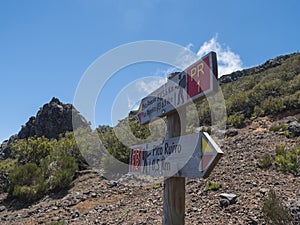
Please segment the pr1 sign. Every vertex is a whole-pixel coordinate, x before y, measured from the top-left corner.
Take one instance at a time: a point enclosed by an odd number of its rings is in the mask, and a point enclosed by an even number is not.
[[[156,118],[164,116],[171,113],[177,109],[194,101],[198,101],[204,98],[215,90],[216,90],[217,64],[216,52],[211,52],[190,66],[185,70],[168,79],[167,83],[163,85],[146,97],[141,100],[140,106],[138,112],[138,117],[141,124],[145,124]]]

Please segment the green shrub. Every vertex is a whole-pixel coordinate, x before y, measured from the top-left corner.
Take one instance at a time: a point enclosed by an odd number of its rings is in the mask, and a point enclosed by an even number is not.
[[[154,189],[157,189],[161,187],[161,183],[156,183],[152,185],[153,190]]]
[[[246,108],[252,109],[252,105],[249,99],[249,95],[247,92],[243,91],[238,92],[235,90],[234,94],[232,94],[227,98],[226,105],[227,110],[229,113],[233,113],[244,112]]]
[[[259,116],[257,117],[261,116],[264,116],[265,112],[264,111],[260,106],[256,105],[254,108],[253,112],[253,116]]]
[[[36,200],[41,197],[43,193],[45,190],[44,179],[42,176],[41,169],[37,167],[37,165],[33,163],[29,163],[24,165],[16,167],[15,168],[14,170],[9,176],[11,183],[9,187],[9,192],[12,196],[17,198],[24,202],[28,203]]]
[[[18,140],[18,141],[13,144],[11,148],[12,150],[12,156],[17,159],[19,164],[34,163],[38,165],[39,165],[41,159],[42,159],[48,155],[49,155],[55,145],[57,141],[55,139],[51,140],[48,139],[44,137],[40,137],[36,138],[30,137],[32,138]]]
[[[197,104],[198,113],[199,123],[199,124],[204,125],[211,125],[211,117],[209,105],[207,99],[206,99],[201,102]]]
[[[230,115],[227,119],[227,122],[228,124],[233,126],[237,128],[242,128],[244,125],[245,119],[243,114],[232,114],[234,115]]]
[[[300,148],[299,145],[296,147],[295,147],[288,151],[285,148],[285,146],[276,146],[276,154],[274,158],[274,162],[276,167],[279,171],[291,173],[297,176],[299,169]]]
[[[39,199],[47,193],[62,189],[67,187],[73,179],[75,173],[78,169],[78,165],[75,158],[72,156],[78,157],[74,136],[66,134],[66,136],[62,137],[58,140],[50,140],[44,137],[19,140],[12,145],[12,155],[13,159],[6,159],[5,162],[0,162],[0,168],[5,166],[9,168],[9,178],[11,182],[8,189],[10,195],[24,202],[29,203]]]
[[[283,133],[284,136],[288,138],[291,138],[292,136],[292,135],[289,131],[285,130]]]
[[[17,161],[16,159],[8,158],[4,160],[0,160],[0,171],[3,171],[7,173],[11,173],[14,169],[16,165]]]
[[[129,212],[129,211],[130,210],[126,209],[122,211],[120,215],[120,217],[122,217],[126,216]]]
[[[268,194],[268,197],[264,199],[263,207],[262,212],[263,210],[264,221],[265,219],[266,224],[279,225],[285,225],[292,224],[293,219],[289,211],[285,208],[281,202],[277,197],[275,191],[271,188]]]
[[[286,131],[286,130],[289,125],[287,124],[282,124],[278,125],[272,126],[269,128],[270,131],[275,132],[282,131]]]
[[[284,104],[286,107],[286,109],[299,109],[300,105],[300,90],[290,95],[283,97]]]
[[[68,154],[57,155],[53,155],[51,154],[44,159],[41,164],[44,177],[46,179],[45,183],[47,186],[48,191],[57,190],[59,190],[67,187],[71,182],[72,181],[76,171],[78,170],[78,166],[76,163],[75,158],[74,158]]]
[[[275,150],[275,154],[278,155],[285,155],[286,154],[285,149],[286,146],[284,145],[276,145]]]
[[[116,135],[116,134],[113,128],[105,126],[100,126],[102,127],[97,128],[97,131],[101,140],[103,144],[111,155],[120,161],[128,164],[129,162],[129,157],[130,153],[129,148],[122,143]],[[119,124],[117,128],[115,128],[121,138],[129,142],[130,142],[130,137],[128,136],[128,132],[127,128],[123,128],[121,123]],[[104,162],[103,165],[109,165]],[[108,161],[112,161],[109,158]],[[107,156],[103,156],[104,158]]]
[[[205,190],[208,191],[212,190],[215,191],[222,187],[222,183],[219,182],[207,181],[205,186]]]
[[[269,168],[272,164],[272,160],[273,162],[272,156],[270,154],[266,153],[267,154],[264,154],[262,158],[259,162],[259,167],[264,168]]]
[[[284,111],[286,107],[282,98],[269,97],[264,101],[263,102],[261,107],[263,111],[267,114],[273,115],[277,115],[276,114]]]

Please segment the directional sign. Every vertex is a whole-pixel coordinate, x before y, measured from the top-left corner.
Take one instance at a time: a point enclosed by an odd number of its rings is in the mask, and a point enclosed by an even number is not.
[[[202,132],[195,134],[191,134],[179,137],[172,138],[165,140],[138,145],[131,147],[130,158],[129,173],[134,174],[138,174],[169,177],[174,176],[180,177],[201,178],[206,178],[210,173],[222,155],[223,153],[207,132]]]
[[[164,116],[171,113],[178,108],[188,104],[194,101],[198,101],[204,98],[211,93],[216,90],[216,83],[214,78],[218,77],[217,76],[217,60],[215,52],[211,52],[205,56],[201,59],[190,66],[185,70],[168,79],[167,83],[163,85],[152,93],[146,97],[141,100],[140,106],[138,112],[138,117],[141,124],[145,124],[159,117]]]

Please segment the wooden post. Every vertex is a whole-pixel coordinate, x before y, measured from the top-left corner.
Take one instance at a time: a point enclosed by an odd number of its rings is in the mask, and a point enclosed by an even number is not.
[[[183,225],[185,221],[185,177],[170,177],[164,180],[164,194],[163,205],[164,203],[163,212],[163,225]],[[177,137],[185,134],[186,128],[186,107],[179,108],[179,110],[172,114],[167,116],[167,138]]]

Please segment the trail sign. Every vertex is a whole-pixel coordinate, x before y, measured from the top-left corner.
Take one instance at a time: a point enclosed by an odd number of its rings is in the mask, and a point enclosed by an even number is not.
[[[150,122],[159,117],[166,116],[167,128],[167,136],[164,140],[137,145],[131,147],[130,154],[129,173],[156,176],[162,176],[167,178],[164,182],[164,190],[163,225],[183,225],[185,213],[185,177],[194,178],[207,178],[223,153],[210,136],[206,132],[195,134],[184,135],[186,128],[186,105],[193,102],[200,100],[217,90],[217,61],[215,52],[211,52],[200,60],[190,66],[182,72],[171,75],[166,83],[151,94],[141,100],[140,106],[137,114],[141,124],[145,124]]]
[[[202,99],[216,90],[216,85],[215,78],[217,78],[217,61],[215,52],[211,52],[190,66],[182,72],[178,73],[169,79],[166,84],[163,85],[146,97],[141,100],[140,106],[138,112],[138,117],[141,124],[145,124],[158,117],[161,117],[171,113],[178,108],[188,104]]]
[[[145,175],[169,177],[173,176],[195,178],[206,178],[210,173],[220,158],[223,153],[217,145],[209,135],[209,133],[201,132],[199,133],[186,135],[149,143],[138,145],[131,147],[130,156],[130,164],[129,173],[134,174],[141,174]]]

